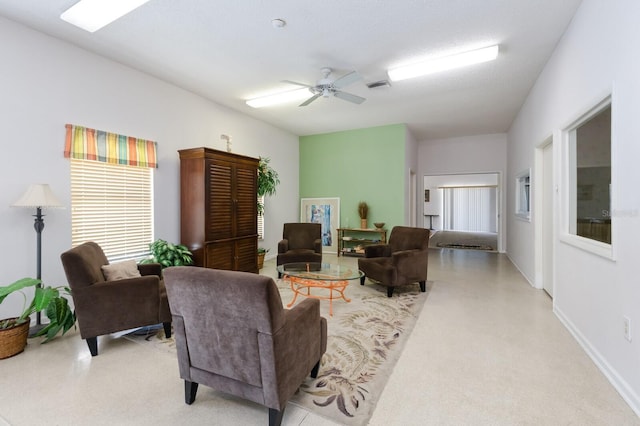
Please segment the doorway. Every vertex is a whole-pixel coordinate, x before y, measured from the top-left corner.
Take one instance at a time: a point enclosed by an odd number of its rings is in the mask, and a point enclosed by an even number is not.
[[[503,207],[501,185],[501,174],[493,172],[482,173],[439,175],[424,175],[424,203],[423,207],[424,221],[424,227],[432,230],[434,245],[438,233],[467,232],[491,234],[495,242],[492,246],[495,251],[502,252],[503,241],[501,220]],[[457,231],[448,231],[452,229]]]

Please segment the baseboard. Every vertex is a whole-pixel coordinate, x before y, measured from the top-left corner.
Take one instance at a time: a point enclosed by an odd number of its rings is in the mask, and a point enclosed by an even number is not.
[[[553,312],[568,330],[599,369],[634,412],[640,417],[640,397],[607,361],[597,349],[593,347],[590,343],[580,332],[561,310],[554,306]]]
[[[510,256],[508,252],[504,253],[515,268],[519,271],[522,276],[533,288],[539,289],[541,288],[536,287],[533,281],[525,274],[523,272],[518,265]]]

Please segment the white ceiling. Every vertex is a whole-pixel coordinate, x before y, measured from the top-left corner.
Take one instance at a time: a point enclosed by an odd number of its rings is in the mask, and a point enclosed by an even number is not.
[[[405,122],[417,140],[506,132],[534,82],[579,5],[581,0],[278,0],[152,0],[130,14],[94,33],[88,33],[59,19],[60,14],[78,0],[1,0],[1,15],[172,83],[226,106],[300,135],[306,135]],[[348,87],[346,91],[368,98],[363,104],[357,105],[335,98],[319,99],[307,107],[298,107],[296,103],[261,109],[250,108],[243,102],[249,98],[297,87],[280,82],[285,79],[313,84],[320,78],[322,66],[335,69],[334,78],[356,69],[364,79]],[[420,78],[393,83],[391,87],[369,89],[365,84],[387,78],[385,69],[426,57],[448,54],[499,43],[501,53],[496,61]],[[288,24],[282,29],[273,28],[270,21],[275,18],[284,19]]]

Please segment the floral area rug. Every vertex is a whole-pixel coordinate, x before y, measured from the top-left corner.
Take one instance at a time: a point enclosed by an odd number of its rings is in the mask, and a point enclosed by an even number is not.
[[[290,401],[314,413],[345,425],[366,425],[373,412],[376,404],[423,306],[428,296],[430,288],[427,284],[427,293],[420,293],[418,284],[395,288],[393,298],[386,297],[386,288],[367,280],[364,286],[359,285],[359,280],[353,280],[345,292],[350,304],[339,298],[333,301],[333,316],[329,317],[329,301],[321,300],[321,315],[328,320],[328,335],[327,350],[322,359],[317,379],[308,378]],[[125,336],[131,340],[141,343],[149,342],[162,351],[175,354],[174,338],[166,339],[161,328],[153,330],[146,330]],[[285,307],[292,299],[293,294],[286,280],[276,280]],[[297,304],[303,298],[298,297]]]

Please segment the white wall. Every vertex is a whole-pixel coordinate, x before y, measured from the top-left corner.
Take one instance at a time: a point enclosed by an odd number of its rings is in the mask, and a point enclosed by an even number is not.
[[[265,242],[261,244],[275,252],[284,222],[297,220],[298,202],[298,137],[269,125],[218,105],[191,93],[0,17],[0,94],[0,142],[3,152],[0,170],[0,234],[4,238],[0,250],[0,282],[3,286],[23,276],[36,276],[36,234],[33,228],[33,211],[8,207],[19,198],[30,183],[48,183],[67,209],[46,211],[42,253],[42,277],[48,285],[67,285],[58,255],[71,246],[69,162],[63,157],[65,122],[158,141],[158,168],[155,172],[155,237],[179,242],[179,166],[178,149],[205,146],[225,150],[227,145],[219,138],[222,133],[233,136],[232,151],[240,154],[270,157],[272,166],[279,172],[281,183],[275,196],[266,198]],[[15,295],[0,306],[0,318],[17,314],[22,305],[22,299]]]
[[[636,53],[640,42],[638,27],[640,3],[630,0],[584,0],[573,20],[532,90],[508,133],[508,206],[513,204],[515,175],[524,168],[534,168],[534,148],[554,134],[554,174],[558,192],[554,201],[555,234],[554,239],[554,311],[635,411],[640,414],[640,286],[637,267],[640,251],[637,247],[640,234],[640,191],[636,188],[640,178],[640,144],[638,140],[640,133],[640,56]],[[613,87],[612,193],[613,249],[616,260],[607,259],[561,241],[560,235],[567,232],[561,220],[566,214],[558,200],[567,189],[558,177],[566,172],[565,159],[560,148],[559,131],[588,109]],[[508,249],[510,257],[527,276],[534,278],[534,228],[538,221],[534,215],[530,224],[518,220],[508,214]],[[625,340],[623,330],[623,316],[630,318],[632,326],[632,342]]]
[[[505,188],[504,179],[507,168],[507,134],[488,134],[454,138],[420,141],[418,151],[419,182],[423,181],[424,176],[440,175],[486,173],[497,172],[500,176],[500,188]],[[505,249],[506,235],[505,221],[501,219],[500,239],[499,246],[501,251]],[[505,200],[504,193],[502,189],[499,194],[500,204],[500,217],[505,218]],[[424,194],[424,188],[419,188],[419,193]],[[419,212],[419,218],[423,217],[423,211]],[[418,206],[423,207],[423,203],[419,201]],[[429,223],[427,218],[426,227]]]

